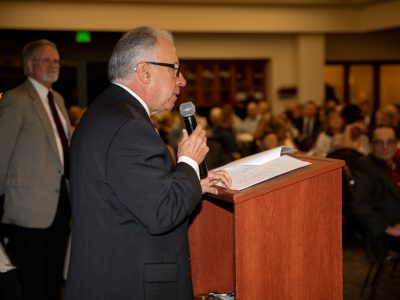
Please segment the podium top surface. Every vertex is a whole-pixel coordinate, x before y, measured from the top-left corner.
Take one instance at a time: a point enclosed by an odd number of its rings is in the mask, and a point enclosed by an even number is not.
[[[302,168],[284,174],[265,181],[250,187],[243,190],[234,190],[219,188],[219,195],[211,195],[207,194],[205,198],[209,197],[236,204],[250,199],[296,183],[330,171],[343,168],[346,163],[342,160],[316,157],[297,153],[292,156],[301,160],[310,162],[311,164]]]

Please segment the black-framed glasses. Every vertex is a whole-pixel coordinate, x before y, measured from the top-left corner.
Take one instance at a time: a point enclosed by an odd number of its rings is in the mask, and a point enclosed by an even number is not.
[[[374,139],[372,142],[374,145],[379,147],[383,148],[384,144],[385,145],[388,147],[392,147],[396,145],[397,145],[397,140],[395,139],[382,140],[378,139]]]
[[[41,63],[46,65],[57,64],[55,65],[60,65],[61,63],[61,61],[57,59],[54,59],[45,58],[41,59],[32,59],[32,61]]]
[[[146,61],[146,63],[152,64],[155,65],[162,66],[174,69],[175,71],[176,69],[176,77],[179,77],[180,71],[180,65],[178,64],[163,63],[159,62]]]

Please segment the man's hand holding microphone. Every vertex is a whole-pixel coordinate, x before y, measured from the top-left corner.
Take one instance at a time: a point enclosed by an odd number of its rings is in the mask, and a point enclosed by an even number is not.
[[[180,105],[180,112],[185,122],[186,129],[182,129],[182,137],[178,144],[178,150],[177,154],[178,158],[182,156],[186,156],[191,158],[199,165],[200,177],[200,181],[203,193],[218,194],[218,188],[214,185],[218,184],[228,188],[230,187],[232,181],[230,175],[223,171],[208,171],[204,160],[209,150],[207,143],[207,139],[205,130],[201,126],[197,124],[195,117],[195,108],[192,102],[185,102]]]

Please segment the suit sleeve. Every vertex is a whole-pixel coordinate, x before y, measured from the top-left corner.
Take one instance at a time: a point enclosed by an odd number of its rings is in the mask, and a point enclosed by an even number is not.
[[[354,213],[356,217],[368,230],[374,237],[378,237],[380,235],[384,233],[384,231],[389,225],[378,211],[375,209],[374,204],[375,187],[376,181],[371,174],[374,174],[361,160],[356,166],[354,171],[355,183],[356,181],[355,187],[353,193],[354,200],[352,205]]]
[[[5,94],[0,101],[0,147],[1,151],[0,160],[0,195],[4,194],[5,182],[9,163],[11,159],[18,135],[19,131],[21,128],[23,120],[23,112],[22,108],[18,105],[18,101],[8,94]]]
[[[134,218],[138,219],[147,229],[150,234],[161,234],[170,230],[179,225],[186,220],[201,200],[201,187],[197,175],[191,166],[185,163],[178,163],[175,167],[162,140],[151,125],[139,120],[131,120],[119,129],[110,146],[107,157],[106,168],[106,177],[116,195],[116,197]]]

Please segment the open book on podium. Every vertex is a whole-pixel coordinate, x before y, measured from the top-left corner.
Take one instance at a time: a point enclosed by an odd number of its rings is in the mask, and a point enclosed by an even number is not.
[[[232,178],[232,185],[230,189],[235,190],[241,190],[261,182],[311,164],[310,162],[303,161],[289,155],[298,150],[289,147],[281,146],[239,159],[217,168],[213,170],[223,170],[229,173]]]

